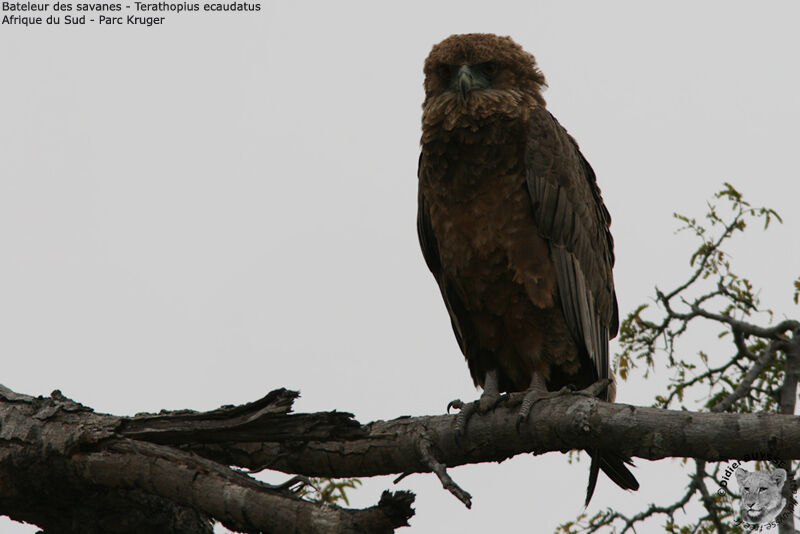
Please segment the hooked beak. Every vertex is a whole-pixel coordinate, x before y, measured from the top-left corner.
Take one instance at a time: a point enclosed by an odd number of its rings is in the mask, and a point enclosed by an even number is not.
[[[474,78],[471,69],[466,65],[462,65],[457,72],[455,79],[457,91],[463,103],[466,101],[469,91],[471,91],[474,84]]]
[[[450,89],[454,91],[458,94],[459,99],[462,103],[466,102],[469,96],[470,92],[491,87],[490,81],[482,71],[478,68],[474,68],[468,65],[461,65],[452,79]]]

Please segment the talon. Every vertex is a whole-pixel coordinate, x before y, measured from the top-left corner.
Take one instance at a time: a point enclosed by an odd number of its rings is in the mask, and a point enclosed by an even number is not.
[[[456,417],[456,427],[454,431],[454,438],[457,444],[460,444],[460,438],[464,435],[468,421],[472,415],[476,412],[478,405],[478,401],[470,403],[464,403],[459,401],[460,405],[459,408],[460,410]]]
[[[448,414],[451,407],[456,408],[460,410],[456,419],[456,426],[454,430],[454,437],[457,444],[459,444],[460,438],[464,435],[469,418],[476,413],[484,414],[496,408],[501,401],[505,400],[508,396],[500,395],[498,389],[497,370],[490,370],[486,372],[484,381],[482,385],[483,391],[478,401],[466,404],[458,399],[451,401],[448,405]]]
[[[454,431],[454,439],[457,445],[460,445],[461,437],[463,436],[467,421],[474,411],[475,411],[474,406],[478,402],[466,404],[460,399],[456,399],[448,403],[447,408],[447,412],[449,415],[452,408],[460,411],[456,416],[456,427]]]
[[[464,405],[463,400],[462,402],[460,399],[456,399],[448,403],[446,411],[449,415],[451,409],[455,409],[459,410],[463,409]]]
[[[516,422],[516,430],[519,433],[522,422],[526,420],[533,405],[540,400],[547,398],[553,395],[558,395],[562,393],[551,394],[547,391],[546,384],[543,378],[536,372],[532,378],[531,383],[527,391],[525,391],[518,414]],[[566,387],[560,391],[568,391]]]

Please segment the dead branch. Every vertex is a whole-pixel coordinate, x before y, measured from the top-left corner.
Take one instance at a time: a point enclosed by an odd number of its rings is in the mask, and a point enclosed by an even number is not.
[[[309,502],[288,491],[256,481],[244,473],[180,448],[152,442],[166,435],[174,440],[186,437],[185,428],[192,425],[192,433],[205,440],[217,425],[221,437],[229,428],[244,429],[260,436],[285,441],[291,437],[281,423],[296,394],[281,389],[248,406],[224,408],[203,414],[181,412],[168,415],[127,418],[98,414],[56,392],[48,398],[21,395],[0,387],[0,514],[39,525],[47,532],[79,533],[211,533],[211,517],[239,532],[353,533],[392,532],[412,515],[413,494],[385,492],[379,504],[368,509],[352,510]],[[347,429],[358,425],[348,416],[330,413],[291,416],[290,428],[316,423],[321,426],[308,434],[317,438],[347,435]],[[148,421],[151,425],[144,434],[153,441],[126,437],[126,428],[134,435],[139,421]],[[327,432],[324,427],[327,421],[336,421],[334,432]]]
[[[353,434],[345,438],[284,442],[242,441],[235,443],[193,444],[189,448],[198,454],[224,464],[326,477],[371,476],[398,473],[431,472],[430,466],[419,452],[419,441],[424,437],[428,440],[438,462],[450,467],[464,464],[503,460],[522,453],[540,453],[597,447],[630,456],[655,460],[668,457],[689,457],[709,461],[740,459],[759,451],[769,452],[772,458],[800,459],[800,417],[777,414],[712,413],[669,410],[608,403],[578,395],[565,395],[541,401],[517,433],[514,425],[517,407],[500,406],[491,413],[470,418],[465,435],[456,442],[454,432],[457,415],[402,417],[388,421],[377,421],[361,426],[360,435]]]
[[[678,411],[607,403],[581,395],[566,395],[541,401],[518,431],[515,427],[517,407],[501,405],[491,413],[472,416],[463,435],[455,442],[456,415],[405,417],[361,425],[349,414],[338,412],[299,414],[289,412],[297,393],[278,389],[256,402],[204,412],[179,411],[123,417],[98,414],[56,392],[49,398],[23,396],[0,386],[0,512],[60,532],[137,532],[146,523],[149,532],[210,532],[210,517],[235,530],[245,532],[392,532],[411,516],[411,493],[385,494],[377,506],[359,511],[307,502],[286,490],[258,482],[244,472],[227,466],[234,465],[254,470],[269,469],[310,476],[345,477],[436,471],[439,478],[467,496],[445,472],[445,467],[506,459],[518,454],[598,448],[640,458],[690,457],[707,461],[742,459],[759,451],[781,459],[800,459],[800,417],[781,414],[709,413]],[[96,530],[86,527],[89,517],[99,518]]]

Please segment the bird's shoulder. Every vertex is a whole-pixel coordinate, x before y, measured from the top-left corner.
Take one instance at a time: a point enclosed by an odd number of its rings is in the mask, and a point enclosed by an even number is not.
[[[555,239],[559,245],[569,245],[562,240],[582,234],[587,238],[601,240],[600,249],[609,254],[613,266],[613,243],[609,229],[611,218],[602,198],[594,170],[581,152],[577,142],[548,110],[539,107],[532,112],[528,130],[525,161],[527,179],[533,203],[544,232]]]

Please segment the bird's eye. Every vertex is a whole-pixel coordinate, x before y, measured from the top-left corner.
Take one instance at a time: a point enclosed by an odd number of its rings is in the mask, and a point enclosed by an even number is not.
[[[498,70],[498,66],[496,62],[490,61],[491,62],[486,62],[480,65],[479,66],[481,70],[487,77],[491,77],[495,75]]]
[[[444,80],[448,80],[451,78],[453,71],[453,67],[454,66],[442,63],[437,66],[437,71],[440,77]]]

